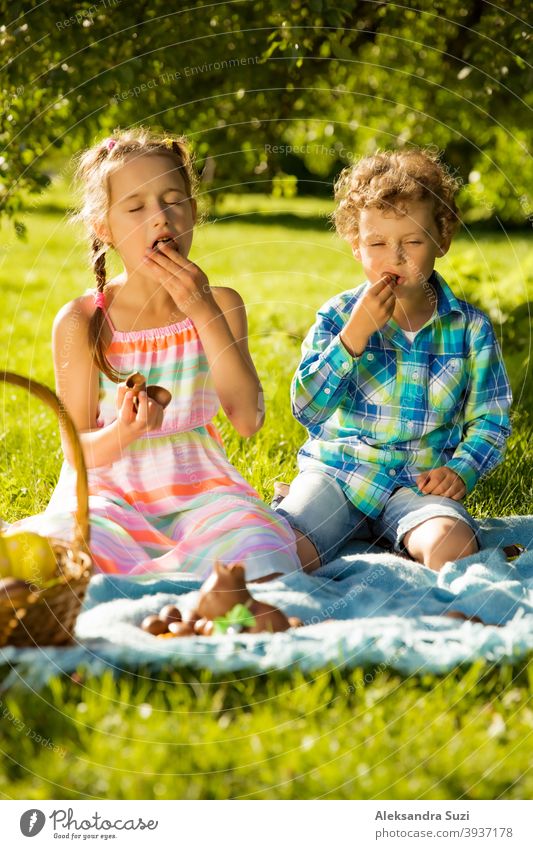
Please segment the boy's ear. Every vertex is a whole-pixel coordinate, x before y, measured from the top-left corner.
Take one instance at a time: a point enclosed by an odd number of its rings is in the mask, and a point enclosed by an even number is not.
[[[358,240],[354,240],[352,243],[352,253],[355,259],[359,261],[361,261],[361,253],[359,248],[359,244]]]
[[[450,247],[451,241],[451,237],[443,237],[439,245],[438,254],[439,257],[443,257],[448,251]]]

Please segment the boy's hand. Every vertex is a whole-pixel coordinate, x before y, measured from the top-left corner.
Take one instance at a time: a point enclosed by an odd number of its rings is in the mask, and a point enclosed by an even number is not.
[[[346,325],[340,334],[341,340],[352,355],[359,356],[364,350],[371,335],[384,326],[393,314],[396,302],[396,297],[394,292],[395,282],[393,275],[386,274],[378,281],[370,285],[363,296],[358,300]]]
[[[461,477],[451,469],[446,466],[442,466],[427,472],[423,473],[417,477],[416,481],[418,489],[423,493],[447,497],[459,501],[466,495],[466,487]]]

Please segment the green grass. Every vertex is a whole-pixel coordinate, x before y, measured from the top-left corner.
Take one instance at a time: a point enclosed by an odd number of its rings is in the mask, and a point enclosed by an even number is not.
[[[56,679],[41,692],[21,696],[14,691],[0,696],[0,731],[3,755],[0,771],[0,795],[11,798],[428,798],[530,798],[533,789],[528,742],[531,734],[531,668],[526,663],[496,669],[482,664],[444,676],[401,677],[389,669],[325,670],[312,674],[278,672],[267,676],[222,678],[190,671],[86,678],[81,686],[68,679]],[[363,279],[347,245],[338,241],[328,226],[329,203],[309,199],[272,201],[252,196],[220,200],[197,232],[193,255],[214,283],[235,286],[247,302],[252,352],[265,387],[269,411],[264,429],[250,441],[241,440],[221,418],[220,424],[230,458],[265,498],[271,495],[274,479],[291,479],[304,431],[290,416],[288,390],[303,336],[323,300]],[[532,512],[531,414],[533,398],[529,352],[529,318],[525,305],[533,300],[533,254],[526,234],[463,232],[439,267],[458,293],[487,309],[498,327],[515,395],[514,430],[506,462],[478,487],[467,503],[477,516]],[[32,376],[53,387],[50,335],[53,318],[60,306],[92,284],[83,234],[66,226],[63,214],[68,195],[64,186],[55,186],[28,219],[29,242],[17,242],[5,222],[0,232],[0,282],[3,298],[1,367]],[[0,405],[0,515],[10,521],[45,508],[58,474],[62,455],[54,416],[19,390],[5,386]]]

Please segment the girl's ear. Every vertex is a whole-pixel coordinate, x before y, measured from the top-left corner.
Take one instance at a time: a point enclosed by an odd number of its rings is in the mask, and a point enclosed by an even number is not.
[[[193,219],[193,223],[196,224],[197,220],[197,202],[195,198],[190,199],[192,215]]]
[[[93,222],[93,230],[96,236],[99,240],[105,244],[111,245],[112,243],[111,235],[105,223],[99,220]]]

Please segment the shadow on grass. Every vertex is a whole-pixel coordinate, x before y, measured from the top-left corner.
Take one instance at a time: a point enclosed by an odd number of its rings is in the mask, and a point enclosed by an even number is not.
[[[241,225],[269,226],[284,227],[296,230],[309,230],[333,231],[333,227],[326,216],[314,215],[303,216],[292,213],[285,213],[246,212],[218,216],[214,213],[206,217],[206,223],[220,225],[237,223]]]

